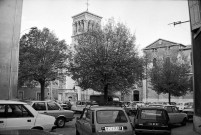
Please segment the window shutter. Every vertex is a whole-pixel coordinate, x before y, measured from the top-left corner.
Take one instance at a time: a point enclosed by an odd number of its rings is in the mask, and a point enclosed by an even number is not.
[[[191,26],[192,30],[194,30],[200,27],[201,27],[201,21],[200,6],[200,1],[198,0],[188,0],[189,6],[190,16]]]

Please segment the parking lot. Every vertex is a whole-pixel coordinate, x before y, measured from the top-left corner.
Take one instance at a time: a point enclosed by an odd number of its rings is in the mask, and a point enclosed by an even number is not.
[[[184,126],[176,125],[172,127],[172,135],[200,135],[198,134],[193,131],[193,124],[192,122],[188,122],[186,126]],[[73,121],[69,122],[67,122],[64,128],[58,128],[57,127],[56,132],[61,134],[64,135],[76,135],[75,130],[75,118]],[[79,114],[75,114],[75,117],[79,117],[81,115]]]

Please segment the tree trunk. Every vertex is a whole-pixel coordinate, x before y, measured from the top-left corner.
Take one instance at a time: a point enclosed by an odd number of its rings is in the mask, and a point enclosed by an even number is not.
[[[45,81],[40,81],[41,89],[41,101],[44,101],[45,99]]]
[[[108,101],[108,85],[107,83],[104,87],[104,103],[107,103]]]
[[[171,103],[171,93],[169,91],[168,95],[168,99],[170,105]]]

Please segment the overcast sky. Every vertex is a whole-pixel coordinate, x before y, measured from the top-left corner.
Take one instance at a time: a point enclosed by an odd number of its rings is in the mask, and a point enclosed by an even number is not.
[[[191,45],[190,26],[189,22],[174,26],[175,25],[167,25],[170,23],[178,21],[185,21],[189,20],[188,4],[187,0],[88,0],[89,4],[88,11],[97,15],[103,17],[102,24],[109,18],[114,17],[118,21],[122,22],[128,26],[133,34],[134,32],[136,36],[136,43],[140,49],[142,49],[155,41],[160,38],[174,42],[179,43],[186,45]],[[87,0],[24,0],[23,3],[22,17],[21,30],[21,35],[29,31],[28,29],[35,26],[41,29],[44,27],[46,27],[53,31],[59,39],[65,39],[67,44],[71,44],[72,28],[72,16],[79,14],[87,9]]]

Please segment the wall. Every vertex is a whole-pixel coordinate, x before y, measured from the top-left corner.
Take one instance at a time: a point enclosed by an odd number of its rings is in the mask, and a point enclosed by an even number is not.
[[[188,46],[188,50],[185,46],[177,44],[171,45],[174,43],[161,40],[163,41],[160,45],[158,41],[152,44],[153,45],[155,45],[155,48],[152,49],[150,45],[150,48],[143,51],[145,52],[143,53],[147,54],[148,58],[147,60],[148,64],[147,65],[147,69],[151,68],[153,65],[153,60],[155,57],[157,61],[161,60],[164,61],[166,57],[173,57],[178,58],[176,57],[180,54],[183,60],[185,56],[187,59],[186,63],[187,61],[190,65],[191,61],[191,60],[189,56],[191,55],[191,46]],[[144,80],[143,81],[143,101],[150,102],[168,102],[168,94],[162,94],[158,95],[153,89],[152,91],[152,86],[151,86],[149,78],[148,78]],[[171,101],[174,102],[193,102],[193,92],[190,92],[184,96],[178,97],[171,96]]]
[[[19,48],[19,44],[21,21],[22,8],[23,0],[0,0],[0,91],[1,89],[0,99],[9,99],[16,98],[17,94],[17,90],[18,72],[18,66]]]
[[[41,91],[40,87],[31,88],[23,87],[19,89],[18,88],[18,99],[26,99],[34,100],[38,100],[37,97],[37,93],[41,93]],[[50,90],[47,88],[45,88],[45,93],[44,91],[45,95],[45,99],[50,99]],[[56,97],[54,96],[58,94],[54,92],[56,92],[56,91],[54,88],[52,91],[53,95],[51,96]],[[21,92],[23,92],[24,96],[21,98],[21,96],[19,94]]]
[[[193,40],[193,55],[194,71],[194,98],[195,114],[193,119],[195,131],[196,131],[200,133],[201,133],[201,99],[200,101],[201,93],[201,44],[200,46],[201,40],[201,31],[198,36]]]

